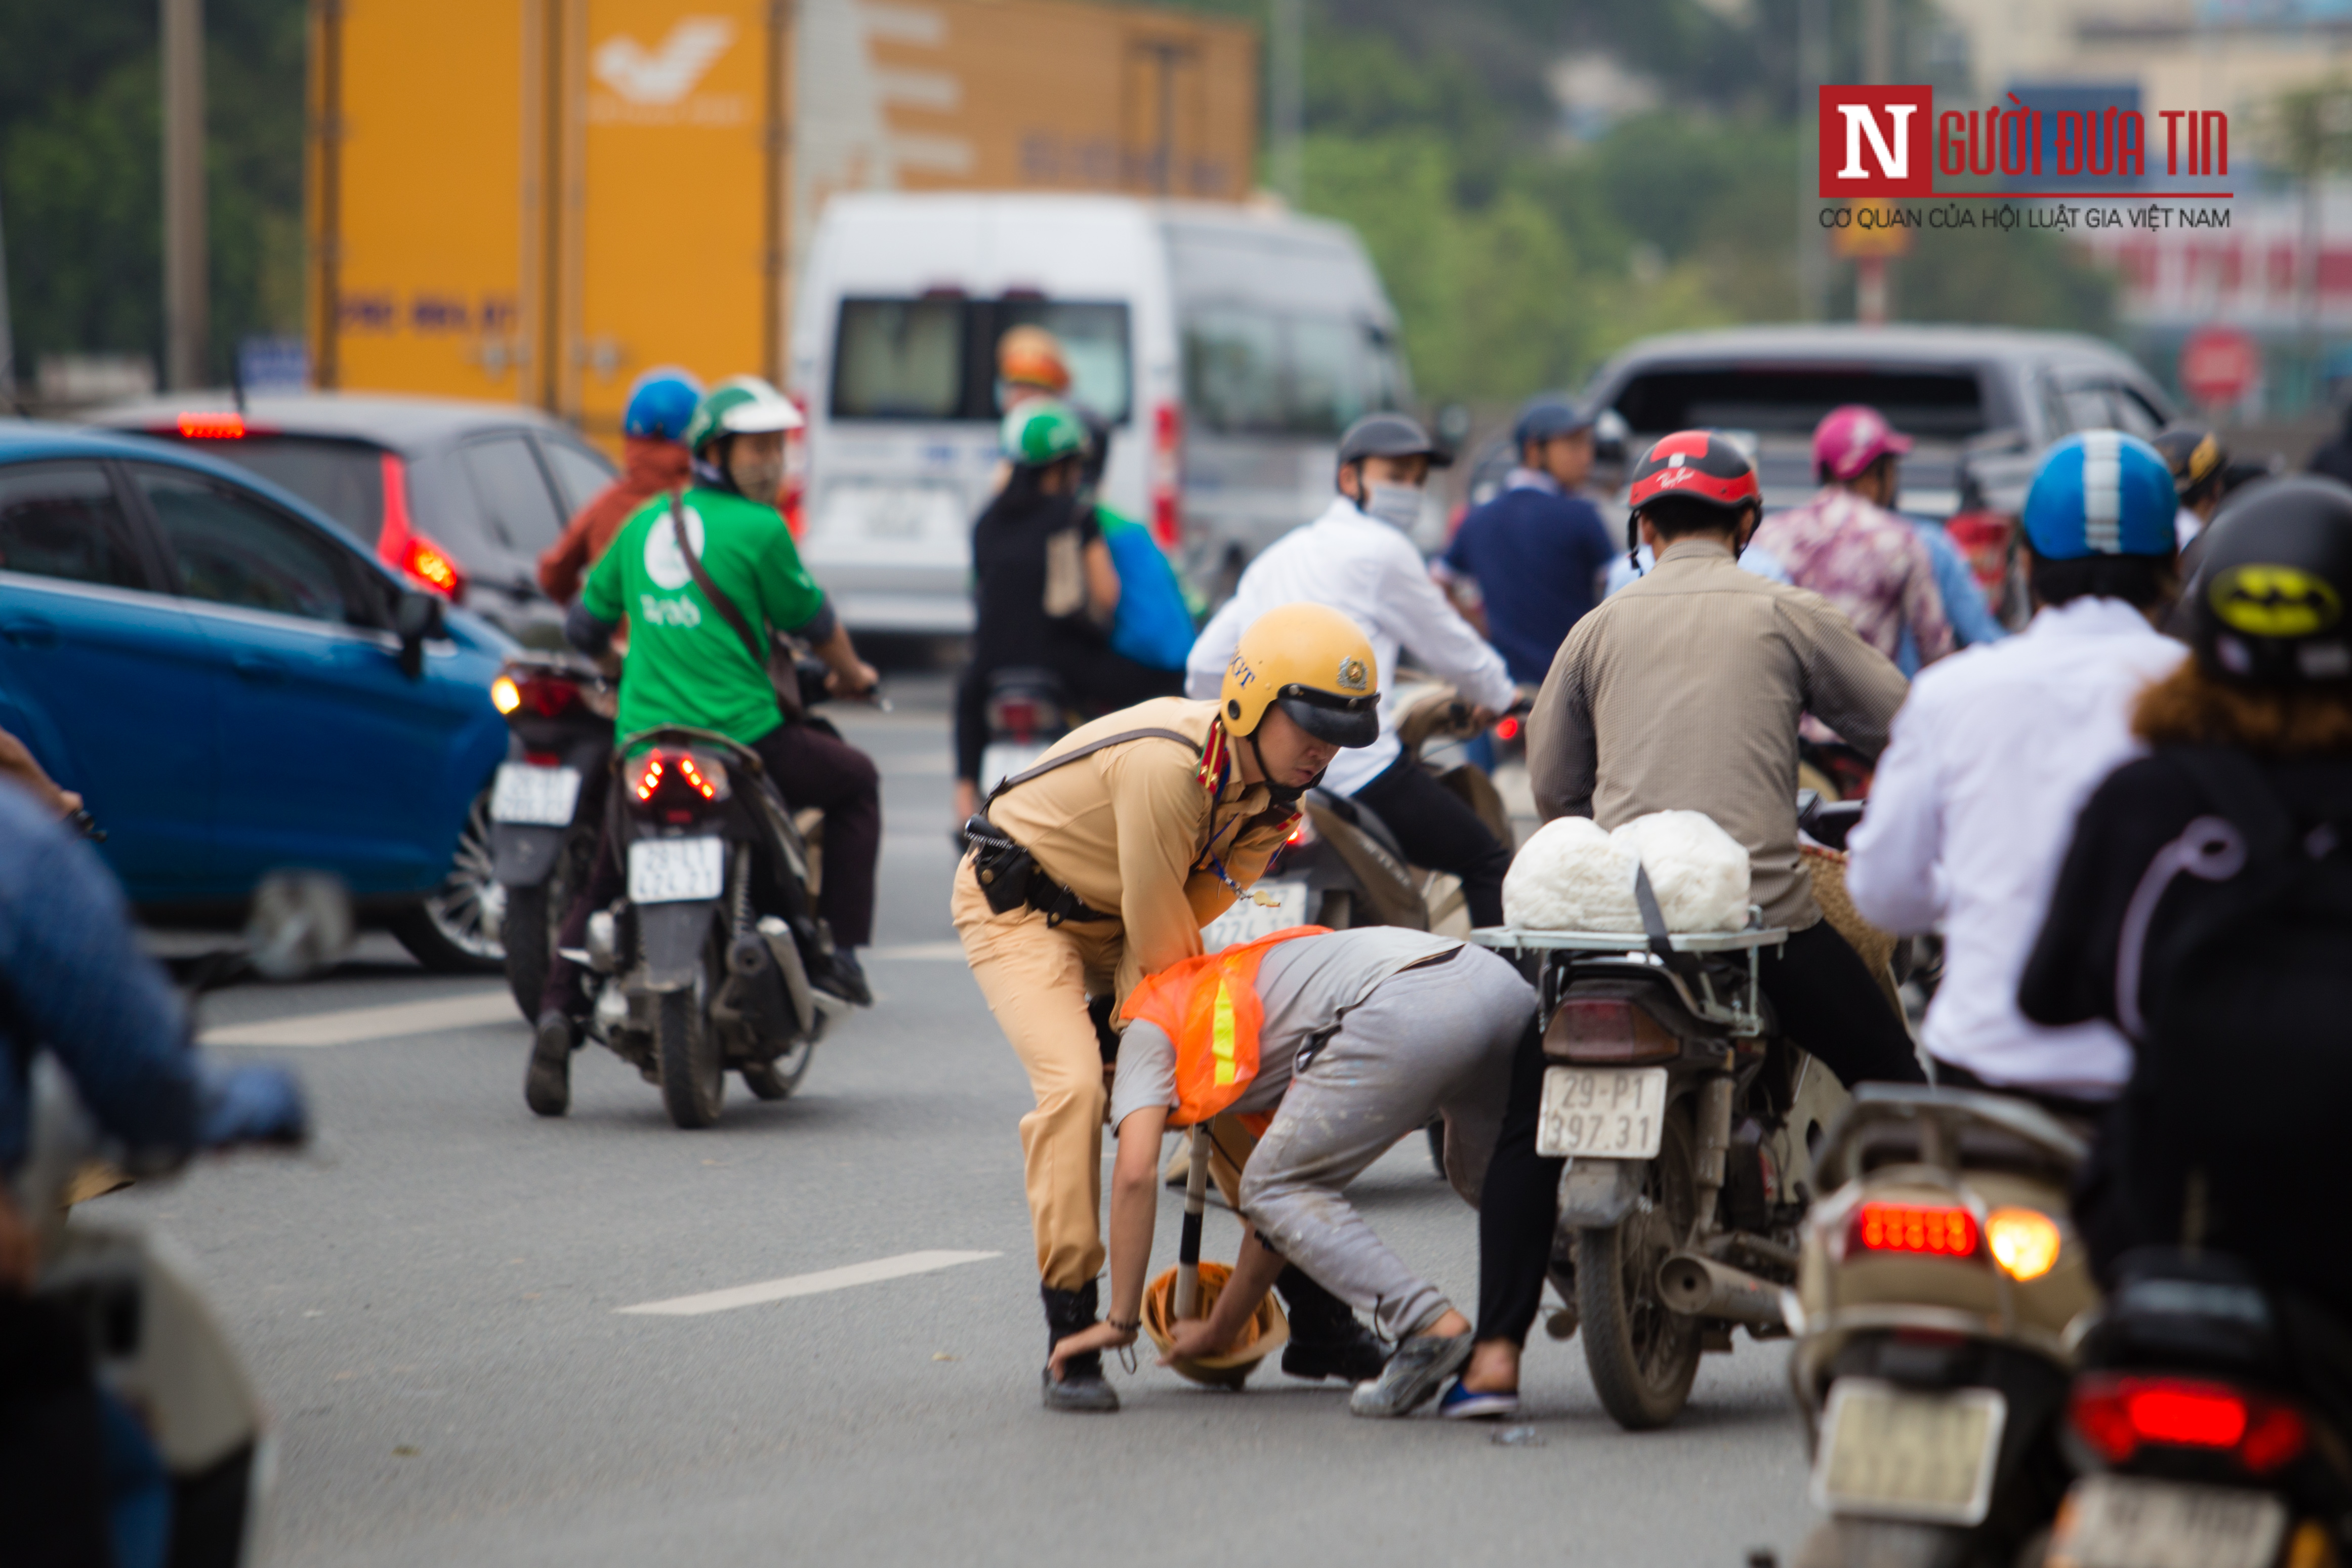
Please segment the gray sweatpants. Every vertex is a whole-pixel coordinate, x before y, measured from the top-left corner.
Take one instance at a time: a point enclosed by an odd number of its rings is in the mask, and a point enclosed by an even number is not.
[[[1378,1330],[1391,1341],[1406,1337],[1441,1315],[1450,1305],[1433,1285],[1416,1276],[1378,1238],[1344,1196],[1344,1188],[1398,1141],[1444,1113],[1447,1177],[1475,1208],[1503,1117],[1514,1048],[1536,1009],[1536,994],[1507,962],[1487,950],[1468,946],[1448,963],[1392,974],[1341,1018],[1340,1026],[1291,1084],[1268,1131],[1249,1157],[1240,1184],[1240,1208],[1269,1246],[1353,1307],[1372,1311]]]

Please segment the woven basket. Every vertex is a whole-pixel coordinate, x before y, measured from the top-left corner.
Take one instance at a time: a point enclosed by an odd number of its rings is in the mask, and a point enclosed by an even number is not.
[[[1180,1359],[1170,1363],[1183,1377],[1203,1385],[1239,1390],[1257,1364],[1288,1342],[1287,1322],[1271,1291],[1243,1327],[1234,1345],[1223,1353],[1197,1359]],[[1141,1310],[1144,1330],[1164,1356],[1171,1349],[1178,1269],[1171,1268],[1154,1279],[1147,1289]],[[1205,1260],[1199,1265],[1200,1313],[1208,1315],[1232,1274],[1229,1265]]]
[[[1801,845],[1804,864],[1811,872],[1814,895],[1828,923],[1853,947],[1867,967],[1899,1017],[1906,1014],[1893,974],[1891,962],[1898,938],[1866,922],[1854,907],[1845,889],[1845,853],[1811,845]]]

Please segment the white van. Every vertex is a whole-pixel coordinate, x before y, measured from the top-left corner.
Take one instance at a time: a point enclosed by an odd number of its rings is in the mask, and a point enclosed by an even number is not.
[[[1338,434],[1361,413],[1410,404],[1393,310],[1362,247],[1345,226],[1238,206],[1075,195],[873,193],[839,195],[828,202],[811,246],[793,321],[791,387],[809,412],[803,557],[853,628],[950,634],[970,630],[969,538],[998,459],[994,344],[1014,324],[1041,323],[1062,339],[1074,372],[1073,398],[1114,425],[1103,499],[1115,510],[1150,525],[1193,591],[1221,598],[1250,555],[1328,504]]]

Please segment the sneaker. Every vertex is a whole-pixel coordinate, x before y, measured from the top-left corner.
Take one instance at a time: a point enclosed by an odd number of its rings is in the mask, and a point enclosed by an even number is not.
[[[845,948],[837,948],[831,956],[830,963],[826,970],[811,977],[812,984],[817,989],[859,1007],[871,1007],[874,999],[870,987],[852,951]]]
[[[1496,1392],[1471,1391],[1458,1378],[1447,1390],[1438,1405],[1438,1415],[1446,1419],[1469,1420],[1496,1419],[1516,1415],[1520,1406],[1516,1391]]]
[[[525,1085],[527,1106],[541,1117],[562,1117],[568,1110],[569,1091],[568,1070],[575,1037],[572,1021],[561,1012],[551,1010],[541,1015],[536,1026]]]
[[[1437,1394],[1441,1387],[1465,1364],[1472,1352],[1473,1333],[1466,1331],[1457,1336],[1420,1335],[1406,1339],[1398,1347],[1377,1379],[1358,1384],[1350,1397],[1351,1414],[1374,1419],[1404,1416]]]
[[[1073,1357],[1065,1363],[1065,1375],[1056,1381],[1050,1363],[1043,1371],[1043,1404],[1046,1409],[1073,1413],[1115,1413],[1120,1408],[1118,1397],[1104,1375],[1098,1354]]]

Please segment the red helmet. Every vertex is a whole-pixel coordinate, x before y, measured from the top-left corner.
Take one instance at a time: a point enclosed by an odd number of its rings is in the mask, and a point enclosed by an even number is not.
[[[1704,429],[1677,432],[1658,441],[1646,452],[1632,474],[1629,502],[1635,513],[1653,501],[1677,495],[1735,513],[1761,500],[1754,466],[1725,436]]]

